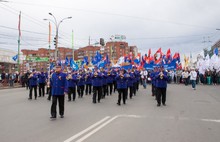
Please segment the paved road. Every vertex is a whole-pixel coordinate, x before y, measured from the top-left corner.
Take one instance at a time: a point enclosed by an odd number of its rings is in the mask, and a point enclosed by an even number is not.
[[[65,119],[58,118],[54,121],[49,120],[51,102],[46,100],[46,97],[35,100],[28,101],[28,92],[23,88],[0,90],[0,110],[1,114],[0,121],[0,141],[3,142],[57,142],[70,141],[101,142],[185,142],[218,142],[220,139],[220,86],[198,86],[197,90],[192,90],[190,86],[176,85],[169,85],[167,92],[167,106],[157,107],[156,102],[151,95],[150,86],[145,90],[141,88],[138,93],[138,95],[133,98],[128,100],[126,105],[116,106],[117,94],[113,94],[112,96],[108,96],[98,104],[92,104],[92,96],[86,96],[83,98],[78,99],[74,102],[69,102],[65,101]]]

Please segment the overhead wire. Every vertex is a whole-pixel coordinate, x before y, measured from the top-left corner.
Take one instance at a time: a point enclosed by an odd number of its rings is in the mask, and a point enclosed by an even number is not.
[[[180,25],[185,26],[198,28],[211,29],[216,28],[214,27],[210,27],[206,26],[196,25],[184,23],[176,22],[177,21],[166,20],[151,18],[141,17],[129,15],[126,15],[117,13],[113,13],[101,11],[89,10],[76,8],[70,7],[63,7],[51,5],[39,4],[28,3],[20,2],[14,2],[10,1],[13,3],[24,5],[38,6],[43,7],[50,7],[57,8],[61,9],[68,10],[80,11],[90,13],[95,13],[104,15],[108,15],[124,17],[136,19],[143,20],[158,22],[170,23],[171,24]]]

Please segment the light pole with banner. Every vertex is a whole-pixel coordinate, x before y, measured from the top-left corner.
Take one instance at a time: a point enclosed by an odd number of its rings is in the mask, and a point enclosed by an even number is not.
[[[55,24],[56,28],[55,43],[55,61],[57,61],[58,55],[58,37],[59,27],[62,22],[67,19],[71,19],[73,17],[68,17],[64,18],[58,22],[57,21],[56,17],[51,13],[48,14],[51,15],[54,19],[55,20],[48,19],[44,19],[42,20],[46,20],[50,21]]]

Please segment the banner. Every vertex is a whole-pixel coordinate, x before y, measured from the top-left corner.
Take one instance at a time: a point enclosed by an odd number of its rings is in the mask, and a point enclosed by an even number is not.
[[[144,66],[145,69],[149,70],[153,70],[155,68],[153,67],[158,67],[163,66],[165,69],[170,70],[175,70],[176,68],[176,60],[173,60],[171,63],[167,64],[147,64],[147,62]]]
[[[34,62],[48,62],[49,60],[49,58],[47,57],[27,57],[27,60]]]

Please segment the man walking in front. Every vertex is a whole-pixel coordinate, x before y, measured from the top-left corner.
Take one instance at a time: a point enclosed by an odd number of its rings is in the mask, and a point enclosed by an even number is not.
[[[56,69],[55,73],[52,74],[51,82],[52,86],[52,100],[51,113],[51,117],[49,118],[54,119],[55,119],[57,114],[56,110],[57,102],[58,100],[59,104],[59,113],[61,118],[65,117],[64,116],[64,92],[66,80],[66,74],[61,72],[61,66],[59,63],[56,67]]]

